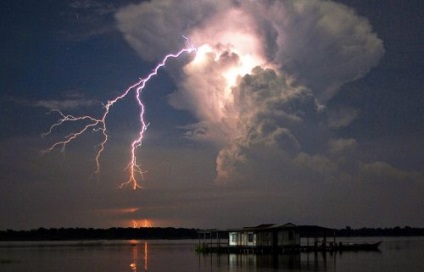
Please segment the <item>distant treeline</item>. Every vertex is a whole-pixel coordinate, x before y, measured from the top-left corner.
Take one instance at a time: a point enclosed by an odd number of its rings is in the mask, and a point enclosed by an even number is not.
[[[12,230],[0,231],[0,240],[5,241],[29,241],[52,240],[98,240],[141,239],[194,239],[198,237],[196,229],[178,228],[167,227],[167,228],[150,227],[148,228],[113,228],[105,229],[83,228],[49,228],[51,229],[41,228],[32,230],[18,231]]]
[[[31,230],[24,230],[20,231],[10,230],[6,230],[0,231],[0,241],[30,241],[53,240],[91,240],[148,239],[197,239],[199,229],[178,228],[166,227],[168,228],[150,227],[148,228],[113,228],[105,229],[83,228],[49,228],[51,229],[42,228]],[[353,229],[349,227],[342,229],[336,230],[336,236],[341,237],[372,236],[424,236],[424,228],[416,228],[405,226],[407,227],[381,228],[367,228]]]
[[[365,236],[424,236],[424,228],[418,228],[406,226],[404,227],[382,228],[367,228],[353,229],[349,227],[343,228],[345,229],[336,230],[336,236],[350,237]]]

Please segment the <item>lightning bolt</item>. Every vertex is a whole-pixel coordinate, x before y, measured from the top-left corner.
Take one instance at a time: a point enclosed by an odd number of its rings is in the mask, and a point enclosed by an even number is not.
[[[62,111],[56,109],[50,112],[57,112],[60,116],[57,122],[53,124],[47,132],[42,134],[43,137],[52,133],[54,129],[66,123],[76,122],[85,124],[82,129],[71,133],[66,136],[62,140],[55,143],[43,151],[44,154],[52,151],[59,147],[63,153],[67,145],[79,137],[86,132],[91,130],[96,132],[100,131],[103,137],[103,139],[98,146],[97,154],[95,159],[96,163],[96,167],[95,174],[99,174],[101,168],[100,163],[100,159],[108,140],[106,120],[112,107],[121,100],[126,97],[133,91],[135,92],[135,98],[139,108],[139,117],[140,129],[138,133],[138,137],[131,142],[130,153],[130,160],[128,165],[125,169],[129,172],[129,177],[127,181],[122,183],[118,188],[123,188],[130,185],[134,191],[135,190],[142,187],[137,180],[138,175],[143,178],[143,172],[137,161],[136,149],[142,145],[144,135],[147,129],[148,125],[144,117],[145,111],[145,107],[141,98],[142,93],[146,85],[153,77],[157,75],[160,69],[165,66],[169,59],[180,57],[182,54],[195,52],[196,49],[189,41],[187,37],[183,36],[186,43],[186,47],[177,52],[166,55],[148,75],[130,86],[118,96],[108,101],[104,106],[104,110],[103,114],[99,119],[88,115],[84,116],[65,115]]]

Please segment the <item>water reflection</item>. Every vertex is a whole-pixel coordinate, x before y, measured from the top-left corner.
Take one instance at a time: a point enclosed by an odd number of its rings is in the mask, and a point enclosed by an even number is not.
[[[133,272],[139,272],[148,271],[148,242],[146,241],[142,244],[139,244],[139,241],[133,240],[131,240],[130,243],[132,247],[132,260],[129,266]],[[139,250],[142,246],[143,245],[143,264],[141,265],[142,269],[143,270],[139,270],[136,268],[141,267],[137,265],[139,265]]]
[[[239,254],[228,254],[228,265],[231,271],[238,271],[241,269],[246,269],[253,270],[253,268],[271,268],[280,269],[295,270],[299,270],[301,266],[301,261],[300,254],[280,255],[269,255]]]
[[[343,258],[343,253],[325,252],[312,252],[308,253],[284,254],[262,254],[207,254],[199,256],[199,267],[199,271],[203,271],[200,267],[210,267],[213,271],[213,267],[228,267],[228,271],[266,271],[270,269],[286,271],[337,271],[337,262]],[[379,255],[379,252],[363,252],[362,255],[367,256],[373,255],[374,256]],[[357,253],[349,253],[348,259]]]
[[[302,271],[341,272],[347,271],[364,272],[373,272],[377,271],[394,272],[402,271],[411,272],[424,272],[424,237],[403,238],[385,238],[380,252],[371,251],[367,252],[321,253],[303,253],[291,255],[262,255],[242,254],[238,255],[222,254],[197,254],[193,251],[198,240],[190,241],[145,241],[141,240],[133,241],[101,241],[101,243],[82,243],[73,241],[67,242],[0,242],[0,272],[19,272],[24,271],[39,272],[75,271],[82,272],[91,272],[95,271],[110,272],[122,271],[133,272],[161,271],[184,272],[238,272],[245,271],[266,272],[275,271],[298,272]]]
[[[144,266],[146,272],[148,269],[148,245],[147,241],[145,242],[144,243]]]

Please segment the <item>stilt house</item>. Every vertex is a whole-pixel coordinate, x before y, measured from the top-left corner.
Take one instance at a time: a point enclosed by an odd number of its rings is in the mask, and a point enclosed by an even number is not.
[[[247,227],[239,229],[235,229],[229,230],[229,239],[228,243],[229,247],[263,248],[283,248],[296,247],[300,246],[300,235],[295,225],[290,223],[282,225],[266,224],[259,225],[255,227]]]

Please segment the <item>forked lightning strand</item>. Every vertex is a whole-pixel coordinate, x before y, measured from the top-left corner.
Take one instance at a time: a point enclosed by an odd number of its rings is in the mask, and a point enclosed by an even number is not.
[[[138,104],[140,112],[139,114],[140,128],[137,138],[132,142],[130,150],[130,161],[126,169],[129,171],[129,179],[118,187],[132,186],[133,189],[142,188],[137,179],[137,173],[142,178],[143,172],[140,166],[137,162],[136,151],[137,147],[141,146],[144,136],[146,130],[148,125],[144,118],[145,108],[141,98],[141,94],[149,80],[158,74],[159,69],[166,65],[167,61],[171,58],[178,58],[181,54],[194,52],[197,49],[191,45],[186,37],[183,36],[187,43],[187,47],[174,54],[167,54],[160,63],[155,67],[153,71],[144,78],[140,78],[140,80],[127,88],[122,94],[107,102],[104,106],[104,112],[101,118],[95,118],[91,116],[80,116],[66,115],[59,110],[53,110],[53,112],[57,112],[61,117],[57,122],[50,127],[49,131],[42,135],[45,136],[51,134],[54,129],[68,122],[89,122],[82,129],[65,136],[63,140],[55,143],[43,152],[50,152],[56,148],[60,147],[63,152],[66,146],[71,142],[89,130],[100,131],[103,135],[103,139],[99,145],[95,161],[96,161],[96,174],[100,174],[100,158],[108,140],[106,121],[111,107],[116,103],[127,96],[134,89],[137,104]]]

